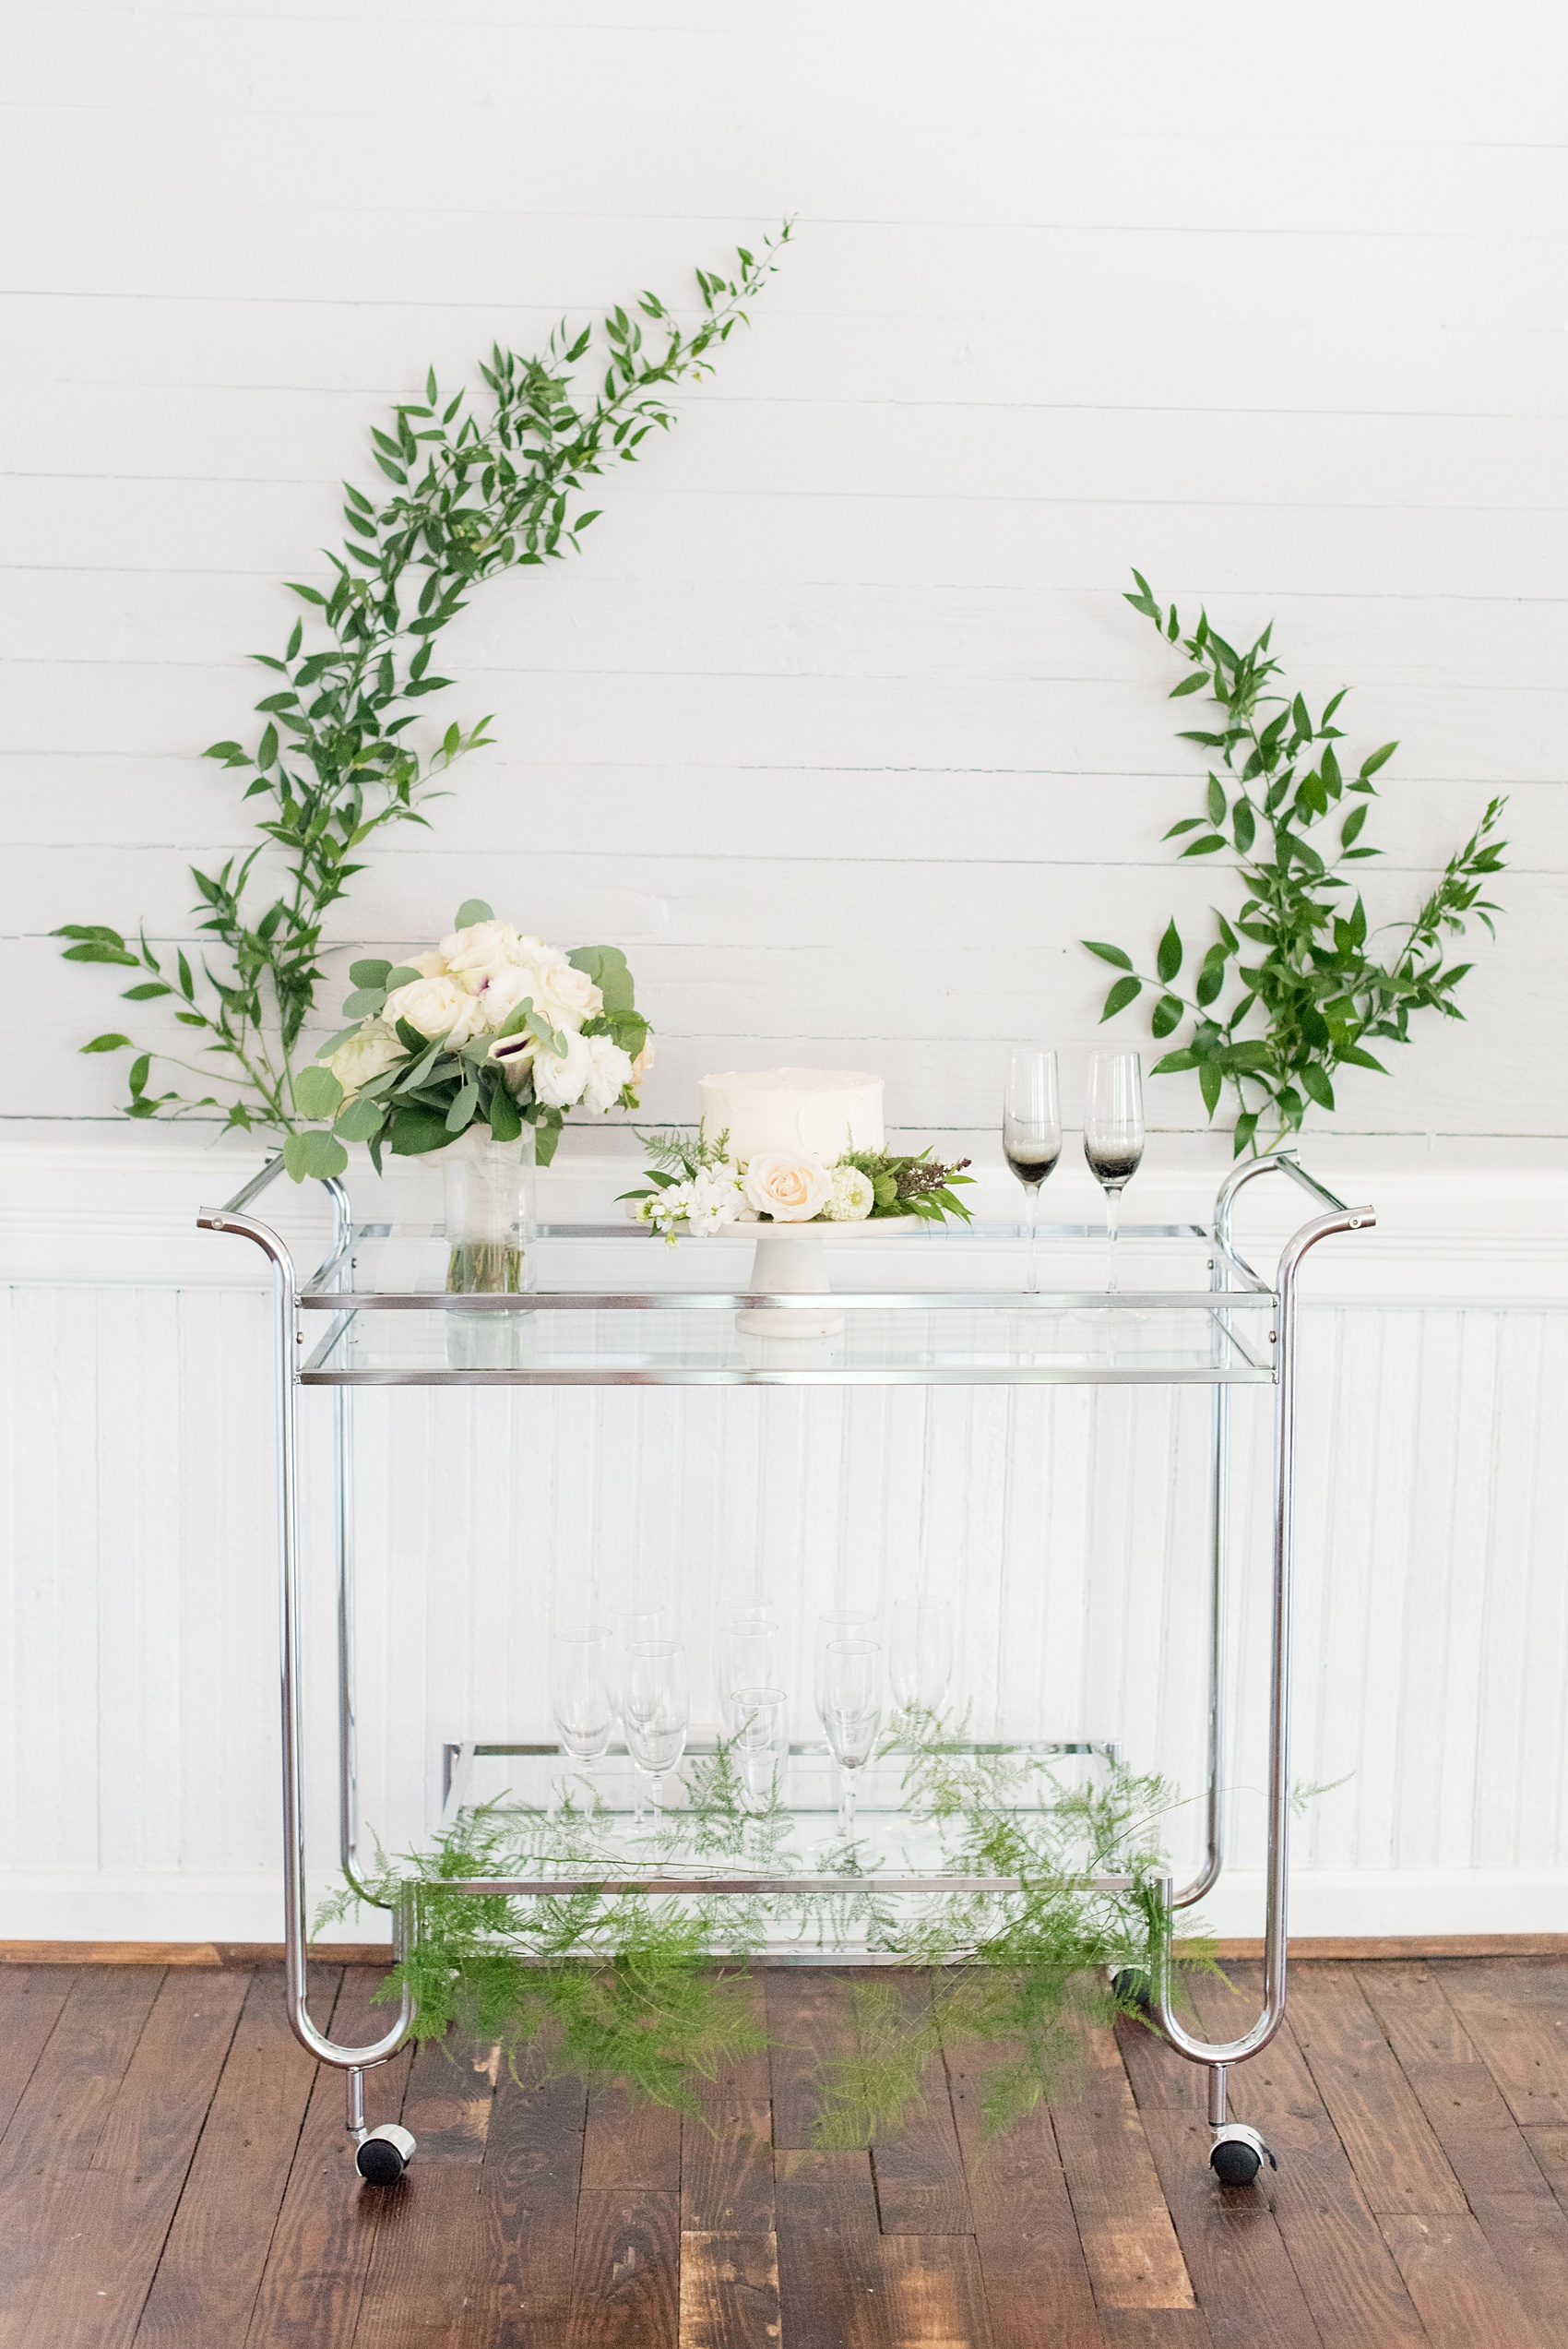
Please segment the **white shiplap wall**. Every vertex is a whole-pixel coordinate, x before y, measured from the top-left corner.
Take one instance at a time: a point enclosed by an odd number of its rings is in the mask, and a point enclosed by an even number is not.
[[[1002,1045],[1018,1031],[1087,1037],[1099,996],[1079,935],[1146,938],[1171,908],[1196,924],[1223,877],[1171,865],[1158,836],[1192,801],[1159,648],[1118,600],[1129,564],[1238,632],[1265,621],[1310,694],[1354,679],[1353,740],[1403,740],[1385,788],[1374,911],[1406,907],[1493,789],[1512,793],[1506,924],[1466,988],[1469,1024],[1422,1036],[1393,1081],[1350,1079],[1330,1158],[1395,1205],[1377,1270],[1313,1321],[1313,1553],[1303,1630],[1303,1777],[1355,1776],[1310,1815],[1306,1903],[1324,1928],[1414,1930],[1562,1921],[1562,1209],[1568,1195],[1568,1072],[1558,1034],[1568,818],[1562,795],[1563,19],[1547,5],[1209,10],[1201,33],[1155,6],[798,6],[782,21],[704,0],[542,7],[505,0],[98,8],[54,4],[8,17],[4,182],[0,986],[15,1004],[4,1088],[11,1606],[1,1818],[12,1933],[269,1933],[271,1622],[256,1295],[189,1244],[190,1160],[113,1126],[113,1066],[70,1048],[119,1016],[102,973],[62,967],[45,933],[73,918],[191,936],[185,871],[247,838],[232,784],[192,756],[255,698],[244,654],[276,642],[374,419],[423,376],[685,271],[791,211],[800,244],[672,436],[620,480],[580,561],[492,585],[452,634],[453,710],[495,709],[498,742],[422,836],[381,853],[333,932],[336,948],[422,939],[478,891],[548,934],[624,942],[662,1037],[649,1113],[683,1116],[703,1067],[788,1056],[881,1067],[901,1127],[968,1140],[992,1119]],[[682,1560],[694,1604],[750,1577],[959,1576],[970,1693],[1009,1721],[1025,1695],[1190,1773],[1194,1446],[1163,1401],[980,1396],[523,1399],[429,1456],[450,1409],[409,1399],[362,1416],[367,1501],[386,1579],[366,1607],[369,1807],[418,1824],[435,1738],[537,1706],[532,1600],[549,1577]],[[1146,1198],[1215,1169],[1182,1083],[1159,1080]],[[501,1486],[505,1543],[465,1537],[469,1465]]]

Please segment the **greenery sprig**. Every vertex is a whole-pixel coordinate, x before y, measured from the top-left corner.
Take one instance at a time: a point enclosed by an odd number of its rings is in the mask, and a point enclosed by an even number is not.
[[[1216,935],[1182,989],[1176,984],[1188,953],[1173,918],[1159,939],[1151,973],[1117,945],[1085,939],[1087,949],[1123,972],[1106,996],[1102,1021],[1152,990],[1151,1033],[1161,1041],[1187,1028],[1186,1039],[1157,1063],[1153,1074],[1195,1071],[1210,1121],[1228,1088],[1236,1099],[1235,1154],[1274,1146],[1301,1127],[1310,1103],[1334,1112],[1333,1072],[1343,1065],[1388,1073],[1366,1041],[1408,1043],[1410,1015],[1426,1009],[1462,1019],[1454,993],[1473,965],[1444,960],[1444,936],[1462,934],[1471,913],[1492,934],[1496,905],[1479,894],[1489,876],[1503,869],[1505,842],[1494,837],[1505,801],[1493,797],[1470,839],[1455,852],[1413,919],[1370,927],[1360,891],[1347,904],[1348,865],[1381,853],[1362,840],[1375,778],[1398,746],[1385,742],[1348,775],[1334,746],[1345,736],[1334,721],[1348,688],[1334,693],[1314,721],[1301,694],[1272,689],[1282,665],[1270,654],[1272,623],[1244,652],[1219,637],[1204,612],[1192,634],[1183,636],[1175,605],[1164,610],[1139,572],[1126,600],[1194,664],[1170,695],[1173,699],[1206,691],[1221,713],[1218,725],[1180,734],[1218,757],[1207,776],[1204,814],[1173,823],[1165,839],[1194,835],[1180,853],[1184,859],[1234,850],[1245,895],[1233,922],[1215,909]],[[1331,817],[1338,820],[1332,847],[1313,844]]]
[[[277,683],[255,706],[264,721],[255,746],[220,740],[204,754],[249,779],[244,797],[261,801],[258,844],[209,874],[193,868],[201,929],[214,943],[196,972],[184,949],[156,954],[141,929],[133,941],[105,924],[64,924],[66,960],[129,967],[142,974],[124,996],[137,1005],[168,997],[198,1062],[105,1031],[81,1048],[89,1054],[131,1051],[127,1115],[139,1118],[223,1110],[226,1127],[289,1135],[312,1114],[297,1101],[294,1053],[319,986],[324,919],[362,868],[361,851],[389,825],[427,822],[422,811],[458,759],[489,742],[488,720],[450,723],[428,753],[408,737],[424,699],[453,685],[433,667],[438,638],[482,580],[574,552],[601,509],[580,505],[586,482],[638,457],[643,442],[676,421],[668,397],[678,384],[704,376],[790,237],[788,222],[758,256],[740,247],[733,277],[697,269],[700,322],[687,332],[659,296],[644,291],[635,317],[617,305],[599,324],[607,364],[597,392],[579,396],[571,374],[593,346],[596,329],[557,327],[538,356],[494,348],[481,370],[491,400],[475,414],[463,389],[446,398],[431,369],[422,399],[398,403],[386,431],[372,429],[374,461],[392,489],[379,500],[346,482],[342,551],[326,550],[331,588],[289,583],[309,612],[294,623],[282,655],[255,654]],[[155,1065],[223,1091],[152,1089]]]

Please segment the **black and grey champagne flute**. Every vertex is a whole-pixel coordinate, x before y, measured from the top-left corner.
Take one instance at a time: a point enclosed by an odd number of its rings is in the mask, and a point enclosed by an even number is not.
[[[1145,1143],[1140,1057],[1137,1052],[1102,1049],[1091,1053],[1084,1130],[1084,1151],[1090,1169],[1106,1192],[1110,1251],[1109,1289],[1114,1293],[1118,1287],[1117,1242],[1120,1194],[1139,1166]]]
[[[1028,1288],[1038,1288],[1036,1238],[1039,1186],[1052,1173],[1062,1151],[1056,1053],[1047,1049],[1018,1047],[1010,1054],[1004,1099],[1003,1148],[1009,1169],[1024,1186],[1028,1204]]]

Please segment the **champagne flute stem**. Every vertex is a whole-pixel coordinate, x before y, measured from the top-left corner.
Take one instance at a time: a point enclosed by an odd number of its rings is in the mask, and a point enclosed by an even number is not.
[[[1119,1286],[1119,1262],[1117,1244],[1119,1234],[1119,1187],[1114,1186],[1107,1189],[1107,1210],[1109,1257],[1109,1276],[1108,1286],[1111,1293],[1117,1293]]]
[[[839,1825],[842,1840],[849,1841],[852,1838],[855,1818],[855,1775],[852,1769],[840,1765],[840,1785],[841,1795]]]
[[[1028,1288],[1031,1294],[1038,1291],[1038,1264],[1037,1245],[1039,1185],[1036,1183],[1028,1186]]]

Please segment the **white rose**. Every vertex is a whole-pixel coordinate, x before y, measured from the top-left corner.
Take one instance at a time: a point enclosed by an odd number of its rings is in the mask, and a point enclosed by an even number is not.
[[[447,966],[442,954],[438,950],[433,949],[417,956],[408,958],[402,966],[415,971],[424,977],[447,975]]]
[[[558,1030],[574,1032],[603,1008],[602,993],[588,975],[573,968],[562,956],[546,963],[534,965],[536,1008]]]
[[[581,1099],[592,1073],[593,1066],[588,1042],[576,1033],[567,1037],[567,1053],[560,1058],[541,1050],[537,1053],[532,1065],[535,1098],[546,1106],[564,1108],[575,1106]]]
[[[592,1066],[583,1096],[583,1105],[591,1115],[605,1115],[618,1103],[623,1088],[631,1082],[631,1062],[629,1056],[606,1035],[597,1034],[583,1040]]]
[[[484,1030],[498,1031],[519,1003],[531,998],[538,1011],[538,981],[529,971],[517,965],[505,965],[491,971],[485,977],[475,999],[479,1005],[481,1025]]]
[[[458,930],[443,938],[438,948],[448,971],[462,980],[470,992],[476,992],[488,973],[514,961],[519,936],[513,924],[493,919]]]
[[[382,1016],[390,1024],[401,1019],[430,1040],[445,1034],[454,1046],[469,1041],[482,1025],[478,996],[468,993],[451,975],[417,978],[394,991],[386,999]]]
[[[825,1218],[837,1222],[863,1220],[870,1215],[875,1198],[874,1186],[869,1176],[852,1165],[841,1164],[833,1171],[830,1197],[824,1210]]]
[[[757,1154],[748,1162],[743,1177],[746,1202],[759,1213],[779,1222],[805,1221],[815,1217],[826,1205],[833,1188],[831,1172],[819,1157],[809,1153],[769,1152]]]
[[[350,1097],[365,1084],[408,1055],[393,1028],[384,1019],[374,1017],[339,1046],[325,1064],[341,1085],[345,1097]]]

